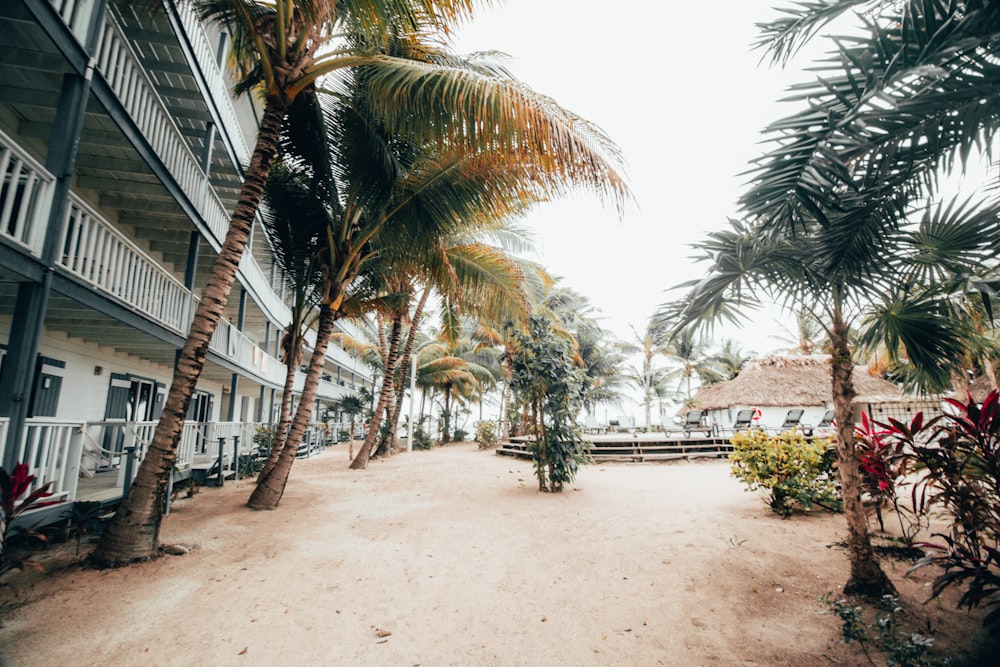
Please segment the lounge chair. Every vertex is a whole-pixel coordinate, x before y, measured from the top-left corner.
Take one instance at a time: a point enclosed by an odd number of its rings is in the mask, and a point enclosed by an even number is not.
[[[790,409],[787,413],[785,419],[780,428],[781,431],[791,430],[797,427],[801,426],[801,419],[804,413],[804,409]]]
[[[706,412],[702,410],[689,410],[684,417],[684,422],[678,430],[682,430],[687,437],[693,433],[700,432],[708,436],[712,435],[712,427],[706,424],[705,420],[707,416]]]
[[[821,420],[811,430],[807,430],[805,434],[823,437],[829,437],[835,433],[835,411],[831,409],[825,412]]]
[[[600,424],[596,416],[592,415],[586,415],[585,419],[584,430],[586,433],[599,434],[607,431],[607,426]]]
[[[734,432],[751,429],[754,413],[754,409],[743,409],[738,411],[732,428]]]

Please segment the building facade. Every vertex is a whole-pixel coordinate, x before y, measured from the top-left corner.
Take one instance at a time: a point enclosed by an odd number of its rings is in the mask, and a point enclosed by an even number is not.
[[[225,66],[229,38],[218,26],[201,24],[189,0],[5,0],[0,3],[0,357],[0,444],[4,468],[22,460],[66,498],[76,497],[76,479],[118,467],[126,444],[138,446],[160,414],[177,352],[184,342],[195,306],[224,237],[256,135],[257,109],[249,97],[234,99]],[[283,277],[272,263],[266,233],[256,225],[223,320],[216,331],[188,418],[179,465],[209,451],[217,436],[245,431],[248,424],[274,421],[285,375],[278,344],[290,316]],[[372,384],[371,373],[360,360],[331,343],[317,407],[318,419],[326,402]]]

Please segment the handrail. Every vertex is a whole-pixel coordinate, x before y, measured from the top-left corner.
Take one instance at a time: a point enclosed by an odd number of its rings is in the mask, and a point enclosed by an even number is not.
[[[236,160],[241,164],[248,164],[250,160],[250,150],[237,117],[232,99],[225,81],[225,76],[218,64],[214,48],[211,43],[192,3],[188,0],[177,0],[173,4],[178,20],[206,84],[209,88],[209,93],[235,151]]]
[[[74,194],[70,194],[60,245],[62,254],[57,260],[57,264],[87,283],[144,313],[152,319],[178,332],[184,331],[187,323],[192,296],[183,283],[164,269],[150,256],[114,227],[106,222],[99,213]]]
[[[19,148],[16,142],[0,130],[0,235],[27,249],[36,256],[40,256],[48,214],[50,210],[54,177],[31,155]]]

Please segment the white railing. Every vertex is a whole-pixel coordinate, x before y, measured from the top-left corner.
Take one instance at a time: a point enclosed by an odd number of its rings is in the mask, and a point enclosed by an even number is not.
[[[291,320],[291,312],[288,306],[276,292],[254,256],[249,249],[245,249],[240,264],[240,271],[247,280],[248,285],[253,293],[257,295],[259,304],[263,310],[279,321],[286,322]]]
[[[75,498],[80,469],[84,426],[84,422],[50,419],[52,418],[29,418],[26,422],[24,435],[15,451],[17,462],[27,464],[29,473],[35,476],[28,493],[51,481],[49,491],[52,495],[51,500],[71,500]]]
[[[154,260],[75,195],[71,195],[60,245],[63,254],[56,262],[68,271],[99,290],[109,294],[169,328],[179,332],[186,331],[191,306],[192,296],[182,283],[167,272]]]
[[[231,140],[239,163],[245,165],[250,162],[250,151],[236,114],[224,73],[219,67],[216,55],[216,45],[212,44],[191,2],[187,0],[178,0],[175,4],[178,18],[192,50],[198,66],[204,76],[213,102],[218,112],[226,133]]]
[[[48,216],[50,209],[54,178],[41,164],[19,148],[11,138],[0,131],[0,235],[28,249],[36,256],[40,256]]]
[[[116,21],[107,21],[96,56],[97,68],[150,145],[200,214],[220,244],[228,227],[229,215],[216,194],[210,187],[198,160],[191,150],[148,76],[118,25]]]
[[[52,500],[73,501],[77,500],[78,480],[81,474],[86,475],[84,457],[99,457],[105,465],[100,466],[106,470],[117,470],[112,483],[120,490],[133,480],[125,480],[128,470],[126,458],[132,448],[133,477],[146,453],[156,427],[156,421],[128,422],[124,420],[108,420],[85,422],[47,418],[29,418],[26,423],[25,434],[17,448],[16,461],[27,463],[29,473],[36,476],[29,491],[51,482]],[[213,464],[220,458],[220,447],[225,470],[233,470],[236,464],[235,456],[258,452],[258,445],[253,441],[258,424],[253,422],[193,422],[184,424],[174,467],[187,471],[197,464]],[[313,450],[328,439],[327,429],[321,425],[310,424],[303,441]],[[0,437],[4,434],[8,424],[6,418],[0,420]],[[233,436],[239,436],[238,453],[234,446]],[[4,452],[4,440],[0,440],[0,457]]]
[[[221,319],[212,336],[209,347],[214,351],[231,359],[244,368],[253,370],[261,377],[278,386],[283,384],[285,375],[284,366],[279,360],[269,355],[260,348],[250,339],[225,319]]]
[[[49,0],[54,8],[77,38],[81,44],[86,44],[94,6],[96,0]]]

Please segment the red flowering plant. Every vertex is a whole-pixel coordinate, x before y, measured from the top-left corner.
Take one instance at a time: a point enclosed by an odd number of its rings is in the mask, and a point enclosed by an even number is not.
[[[919,432],[924,428],[923,413],[919,412],[908,426],[891,418],[889,424],[883,424],[870,419],[867,414],[862,413],[862,424],[855,429],[859,466],[864,477],[866,490],[876,501],[876,511],[881,531],[885,530],[882,512],[882,505],[891,505],[899,523],[902,541],[906,547],[912,547],[917,535],[927,524],[925,512],[917,511],[917,502],[911,495],[909,507],[903,503],[897,490],[905,484],[905,458],[895,445],[898,440],[895,434]]]
[[[29,492],[36,477],[28,472],[28,464],[20,463],[15,465],[12,474],[0,467],[0,575],[13,568],[22,569],[31,563],[26,560],[8,558],[6,552],[7,539],[12,520],[29,509],[47,504],[41,501],[53,494],[48,492],[51,482]]]
[[[933,581],[932,599],[951,586],[958,585],[965,587],[958,606],[971,608],[984,604],[995,607],[985,618],[985,623],[1000,632],[1000,410],[998,392],[994,389],[979,406],[969,395],[967,401],[947,400],[951,413],[925,423],[916,419],[909,425],[891,419],[882,437],[893,440],[894,455],[900,456],[902,474],[914,474],[916,479],[911,495],[914,509],[924,516],[931,507],[940,512],[950,521],[947,530],[932,535],[937,541],[914,544],[925,551],[925,557],[916,563],[910,571],[935,563],[945,571]]]

